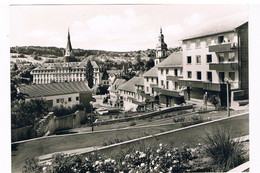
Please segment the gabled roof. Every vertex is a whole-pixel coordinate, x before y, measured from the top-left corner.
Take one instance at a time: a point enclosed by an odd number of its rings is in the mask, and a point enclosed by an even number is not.
[[[141,77],[134,77],[124,83],[123,85],[119,86],[119,88],[117,89],[121,90],[133,92],[135,92],[135,84],[139,82],[138,81],[143,77],[139,76]]]
[[[136,82],[135,85],[145,86],[144,85],[144,77],[142,76],[140,77],[139,78]]]
[[[168,56],[167,58],[157,65],[158,68],[169,67],[182,67],[182,53],[180,50],[179,52],[175,52]]]
[[[248,12],[242,12],[244,13],[239,13],[228,16],[223,17],[215,19],[215,20],[208,21],[204,23],[197,27],[192,27],[191,32],[184,36],[182,40],[187,40],[201,37],[213,35],[222,33],[229,32],[233,31],[240,26],[248,22]]]
[[[157,65],[153,67],[142,75],[145,77],[158,77],[158,63]]]
[[[22,86],[19,88],[21,93],[28,94],[27,98],[34,98],[39,97],[52,96],[59,95],[76,93],[88,91],[91,91],[88,86],[84,81],[75,81],[77,82],[72,82],[54,83],[42,84],[32,85],[28,85]]]
[[[127,81],[124,79],[116,79],[115,82],[114,82],[109,90],[109,91],[114,92],[116,92],[119,86],[120,86]]]

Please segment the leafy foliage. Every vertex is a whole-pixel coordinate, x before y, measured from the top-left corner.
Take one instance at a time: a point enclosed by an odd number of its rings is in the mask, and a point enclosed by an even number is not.
[[[71,106],[73,107],[65,107],[62,105],[58,106],[54,106],[52,109],[52,113],[53,112],[55,116],[60,117],[68,115],[74,113],[78,110],[84,110],[84,106],[80,104],[76,104],[76,105]]]
[[[209,98],[209,100],[211,103],[215,108],[216,109],[218,109],[220,106],[220,101],[219,97],[215,95],[211,95]]]
[[[32,99],[34,100],[26,101],[15,101],[11,103],[11,118],[12,128],[16,128],[32,125],[48,113],[49,109],[46,102],[42,99]]]

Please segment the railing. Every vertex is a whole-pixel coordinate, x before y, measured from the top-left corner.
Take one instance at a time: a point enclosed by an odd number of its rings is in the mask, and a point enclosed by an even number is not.
[[[175,97],[179,97],[180,95],[179,96],[179,91],[175,90],[169,90],[160,88],[159,94],[170,96]]]
[[[210,45],[209,46],[209,52],[220,52],[233,51],[237,48],[236,43],[223,43],[225,44]]]
[[[225,71],[236,70],[238,70],[238,62],[229,62],[225,63],[210,63],[209,66],[209,70]]]
[[[225,84],[219,83],[214,83],[206,81],[202,81],[188,80],[179,80],[179,85],[184,86],[199,88],[202,88],[206,90],[219,91],[221,91],[222,85],[226,85]]]
[[[166,80],[177,81],[183,77],[181,76],[176,76],[168,75],[167,77],[166,75]]]

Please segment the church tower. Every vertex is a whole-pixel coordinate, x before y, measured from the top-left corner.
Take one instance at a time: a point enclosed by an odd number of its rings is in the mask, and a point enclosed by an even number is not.
[[[160,34],[158,38],[158,41],[160,42],[157,43],[156,52],[155,64],[156,65],[163,61],[167,56],[167,45],[164,41],[164,35],[162,33],[162,28],[160,28]]]
[[[68,31],[67,46],[65,52],[65,56],[63,57],[74,57],[74,55],[71,44],[70,37],[70,33],[68,29]]]

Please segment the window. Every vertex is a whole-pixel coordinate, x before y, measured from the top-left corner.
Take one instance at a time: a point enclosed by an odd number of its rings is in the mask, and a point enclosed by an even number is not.
[[[161,69],[161,74],[163,74],[163,69]]]
[[[224,42],[224,36],[218,36],[218,44],[220,44]]]
[[[80,100],[79,99],[79,97],[76,97],[76,101]]]
[[[169,69],[166,69],[166,74],[170,73],[169,72]]]
[[[158,85],[158,77],[156,80],[156,84]]]
[[[174,72],[175,76],[178,76],[178,69],[174,69]]]
[[[154,78],[152,76],[152,82],[154,82]]]
[[[191,64],[192,62],[191,56],[187,56],[187,64]]]
[[[149,80],[149,78],[146,78],[147,83]]]
[[[195,43],[195,47],[198,48],[200,48],[201,43],[200,39],[197,39]]]
[[[207,56],[207,63],[211,63],[212,61],[212,55],[210,54],[208,55]]]
[[[59,103],[61,101],[58,99],[56,99],[56,103]]]
[[[197,73],[197,79],[200,80],[201,80],[201,72],[199,70]]]
[[[68,102],[71,102],[72,100],[72,98],[70,96],[68,99]]]
[[[229,72],[229,76],[230,80],[235,81],[235,72]]]
[[[225,73],[223,72],[219,72],[219,81],[224,83],[225,75]]]
[[[179,89],[178,88],[178,82],[175,82],[175,90]]]
[[[234,52],[230,52],[228,55],[228,62],[234,62],[235,60],[235,53]]]
[[[207,72],[207,80],[211,82],[212,82],[212,72]]]
[[[218,56],[219,63],[223,63],[225,59],[224,57],[224,53],[219,53]]]
[[[154,88],[152,88],[152,94],[154,94]]]
[[[187,73],[187,78],[192,78],[192,73],[193,72],[189,71]]]
[[[149,87],[146,87],[146,91],[149,92]]]
[[[206,41],[206,47],[208,47],[211,43],[211,38],[207,38]]]
[[[164,87],[164,82],[165,81],[161,80],[161,86]]]
[[[169,81],[166,81],[166,89],[169,89]]]
[[[198,55],[196,57],[196,62],[197,64],[201,64],[201,57],[202,56]]]

